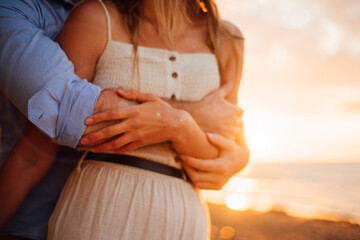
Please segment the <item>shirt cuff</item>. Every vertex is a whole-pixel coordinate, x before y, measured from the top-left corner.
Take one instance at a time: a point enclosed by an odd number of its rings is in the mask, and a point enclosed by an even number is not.
[[[30,99],[28,103],[28,114],[29,120],[47,135],[59,144],[75,148],[76,147],[86,128],[85,120],[92,115],[99,96],[102,90],[101,88],[93,84],[89,84],[86,80],[81,80],[76,87],[77,91],[67,91],[60,100],[54,97],[46,88],[41,90]]]

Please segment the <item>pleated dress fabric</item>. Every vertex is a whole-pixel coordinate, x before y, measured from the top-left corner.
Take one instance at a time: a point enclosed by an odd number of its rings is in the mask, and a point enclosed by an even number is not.
[[[48,240],[108,240],[112,239],[131,240],[141,239],[188,240],[204,240],[209,238],[209,219],[206,203],[202,200],[198,190],[185,180],[138,168],[113,163],[90,160],[86,160],[70,176],[61,194],[53,214],[49,222]],[[182,101],[199,101],[206,95],[220,86],[220,79],[216,57],[209,53],[181,53],[162,49],[142,47],[138,47],[139,61],[139,79],[137,71],[133,71],[133,45],[115,41],[111,37],[111,23],[108,11],[102,1],[98,2],[104,7],[108,23],[108,43],[96,67],[93,83],[104,88],[121,88],[125,90],[135,89],[165,98],[170,98]],[[177,155],[169,143],[161,143],[138,149],[127,154],[181,169],[181,163],[175,159]]]

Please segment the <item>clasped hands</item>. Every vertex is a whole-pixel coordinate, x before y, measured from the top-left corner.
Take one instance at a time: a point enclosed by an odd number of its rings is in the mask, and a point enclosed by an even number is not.
[[[245,141],[235,142],[235,136],[243,134],[242,110],[224,99],[231,89],[231,84],[227,84],[205,96],[200,102],[180,103],[168,102],[152,94],[135,91],[127,91],[119,90],[115,91],[105,89],[99,99],[93,115],[86,120],[87,128],[80,142],[80,146],[89,148],[95,152],[110,152],[120,154],[148,145],[168,141],[175,143],[187,127],[195,122],[206,132],[210,142],[219,149],[219,157],[212,159],[201,159],[181,154],[183,165],[194,186],[204,189],[219,189],[236,173],[246,166],[249,156],[249,151]]]
[[[110,139],[110,140],[92,147],[91,150],[94,152],[110,152],[120,154],[145,146],[166,141],[176,141],[181,129],[181,125],[185,125],[189,120],[189,116],[185,111],[174,109],[167,103],[155,95],[136,91],[127,91],[117,90],[118,95],[126,99],[135,101],[139,104],[112,109],[107,111],[95,114],[86,120],[86,125],[92,125],[109,121],[117,121],[110,125],[100,130],[89,134],[83,137],[80,142],[84,145],[94,144],[105,139]]]

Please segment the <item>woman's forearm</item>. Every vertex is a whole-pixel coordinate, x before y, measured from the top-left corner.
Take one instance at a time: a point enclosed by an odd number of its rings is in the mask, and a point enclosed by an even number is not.
[[[205,133],[199,126],[191,116],[190,114],[185,111],[179,110],[181,115],[178,126],[177,132],[173,135],[172,142],[175,150],[180,154],[184,154],[199,158],[216,158],[218,155],[218,149],[209,142]]]

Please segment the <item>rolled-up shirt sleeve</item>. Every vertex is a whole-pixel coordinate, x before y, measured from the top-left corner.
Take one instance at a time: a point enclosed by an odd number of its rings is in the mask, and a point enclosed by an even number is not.
[[[47,22],[42,20],[42,14],[36,5],[32,6],[29,2],[10,0],[14,2],[6,5],[4,0],[0,5],[0,85],[1,89],[14,105],[26,115],[30,121],[59,144],[76,147],[86,127],[85,119],[92,114],[101,90],[102,89],[80,78],[74,74],[74,67],[60,47],[44,29],[50,29],[56,26],[41,26]]]

